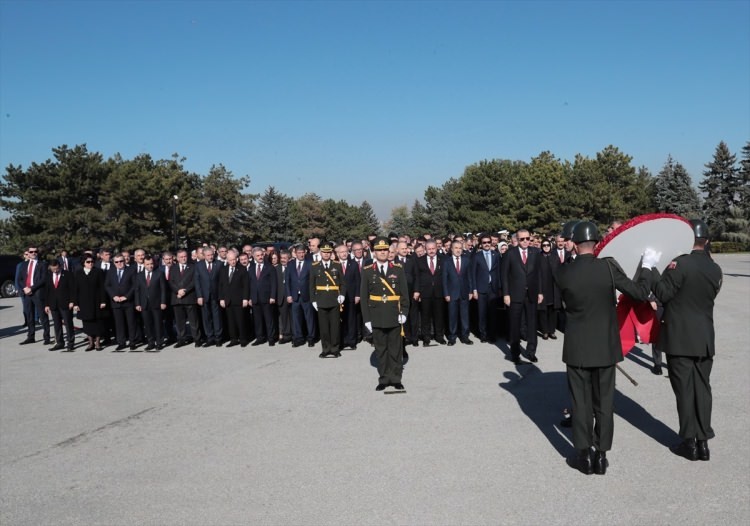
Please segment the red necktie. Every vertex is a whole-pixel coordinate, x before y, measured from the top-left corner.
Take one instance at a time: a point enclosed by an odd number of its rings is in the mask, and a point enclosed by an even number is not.
[[[165,278],[168,282],[169,280],[169,266],[165,266]]]
[[[429,265],[431,273],[432,274],[434,275],[435,269],[434,263],[434,259],[435,258],[431,257],[429,259]]]
[[[32,282],[33,270],[34,260],[30,260],[29,262],[25,284],[25,286],[29,288],[32,286]]]
[[[150,286],[151,274],[152,273],[148,272],[146,274],[146,283],[147,287]]]
[[[456,257],[456,270],[459,275],[460,273],[460,258],[458,257]]]
[[[560,263],[564,263],[564,253],[563,251],[559,251],[559,253]]]
[[[527,257],[526,250],[522,250],[522,261],[524,265],[525,265],[527,261]]]
[[[342,262],[342,273],[345,274],[346,272],[346,264],[343,260]]]
[[[212,268],[212,264],[210,261],[208,264],[208,272],[210,275]]]
[[[257,265],[256,272],[256,280],[259,280],[261,272],[261,265]]]
[[[56,273],[54,275],[54,287],[57,288],[59,283],[59,275],[60,274]]]

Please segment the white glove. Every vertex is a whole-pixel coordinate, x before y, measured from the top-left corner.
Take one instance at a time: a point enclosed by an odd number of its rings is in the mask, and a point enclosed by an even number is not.
[[[372,332],[372,322],[365,322],[364,324],[368,331],[371,332]]]
[[[339,304],[343,304],[345,300],[345,297],[343,295],[339,295],[337,298],[337,300]]]
[[[318,311],[318,307],[317,302],[312,302],[312,305],[315,310]]]
[[[405,315],[401,314],[399,314],[398,317],[398,323],[402,325],[405,324],[406,320],[407,319]]]
[[[658,263],[661,257],[662,253],[650,248],[646,248],[642,256],[641,266],[648,269],[655,267]]]

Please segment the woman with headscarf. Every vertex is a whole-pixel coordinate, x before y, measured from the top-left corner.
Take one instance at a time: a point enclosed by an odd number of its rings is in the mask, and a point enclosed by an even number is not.
[[[73,299],[74,311],[83,324],[83,331],[87,335],[89,346],[84,350],[89,351],[94,349],[98,351],[102,349],[100,338],[103,334],[102,318],[106,307],[106,295],[104,285],[104,271],[94,267],[94,258],[90,253],[86,253],[83,258],[83,265],[75,272]]]

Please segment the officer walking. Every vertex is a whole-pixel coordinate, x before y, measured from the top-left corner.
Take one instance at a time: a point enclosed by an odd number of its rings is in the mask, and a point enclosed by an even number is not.
[[[596,226],[587,220],[574,225],[572,236],[578,255],[574,261],[561,267],[555,277],[564,301],[567,318],[563,349],[563,361],[567,366],[568,385],[572,402],[572,422],[573,442],[578,451],[577,468],[585,474],[605,474],[607,466],[606,451],[611,449],[613,434],[613,406],[616,363],[623,360],[615,304],[615,290],[621,291],[637,300],[644,301],[648,298],[650,282],[655,279],[655,274],[647,270],[657,263],[659,255],[648,249],[643,258],[639,282],[635,283],[627,277],[617,262],[610,258],[596,259],[593,254],[594,247],[599,238]],[[592,459],[592,447],[596,450]]]
[[[331,260],[333,249],[331,242],[325,242],[320,249],[321,260],[312,263],[310,279],[310,296],[313,308],[318,312],[318,324],[322,349],[319,357],[324,358],[331,356],[337,358],[341,356],[340,349],[340,306],[344,303],[346,290],[341,263]]]
[[[715,333],[713,319],[714,301],[722,285],[722,271],[705,250],[710,236],[707,225],[702,220],[691,220],[694,236],[694,246],[690,254],[682,255],[671,261],[661,278],[653,287],[654,295],[665,305],[661,322],[660,343],[667,356],[670,382],[676,398],[679,421],[679,436],[684,440],[679,444],[670,448],[674,453],[693,461],[698,460],[709,461],[710,455],[707,441],[715,436],[711,426],[712,398],[710,377],[715,349]]]
[[[404,392],[402,381],[403,361],[402,332],[409,306],[409,294],[405,272],[400,264],[388,261],[389,241],[382,237],[376,239],[373,248],[376,259],[374,263],[364,268],[362,273],[360,295],[363,320],[367,329],[372,331],[379,376],[379,381],[376,391],[383,391],[389,388],[393,392]]]

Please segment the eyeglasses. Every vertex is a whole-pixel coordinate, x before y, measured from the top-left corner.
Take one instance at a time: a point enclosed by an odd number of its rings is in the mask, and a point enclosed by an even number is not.
[[[491,241],[482,241],[482,244],[491,244]]]
[[[543,242],[542,247],[549,247],[552,246],[548,243],[544,243]]]
[[[124,263],[124,260],[114,260],[115,265],[116,264],[120,263]]]
[[[37,253],[39,251],[35,250],[29,250],[28,253],[33,254],[33,253]]]
[[[91,260],[85,260],[84,263],[89,264],[93,263],[93,261]]]
[[[531,238],[529,237],[519,237],[518,240],[521,241],[527,241]]]

